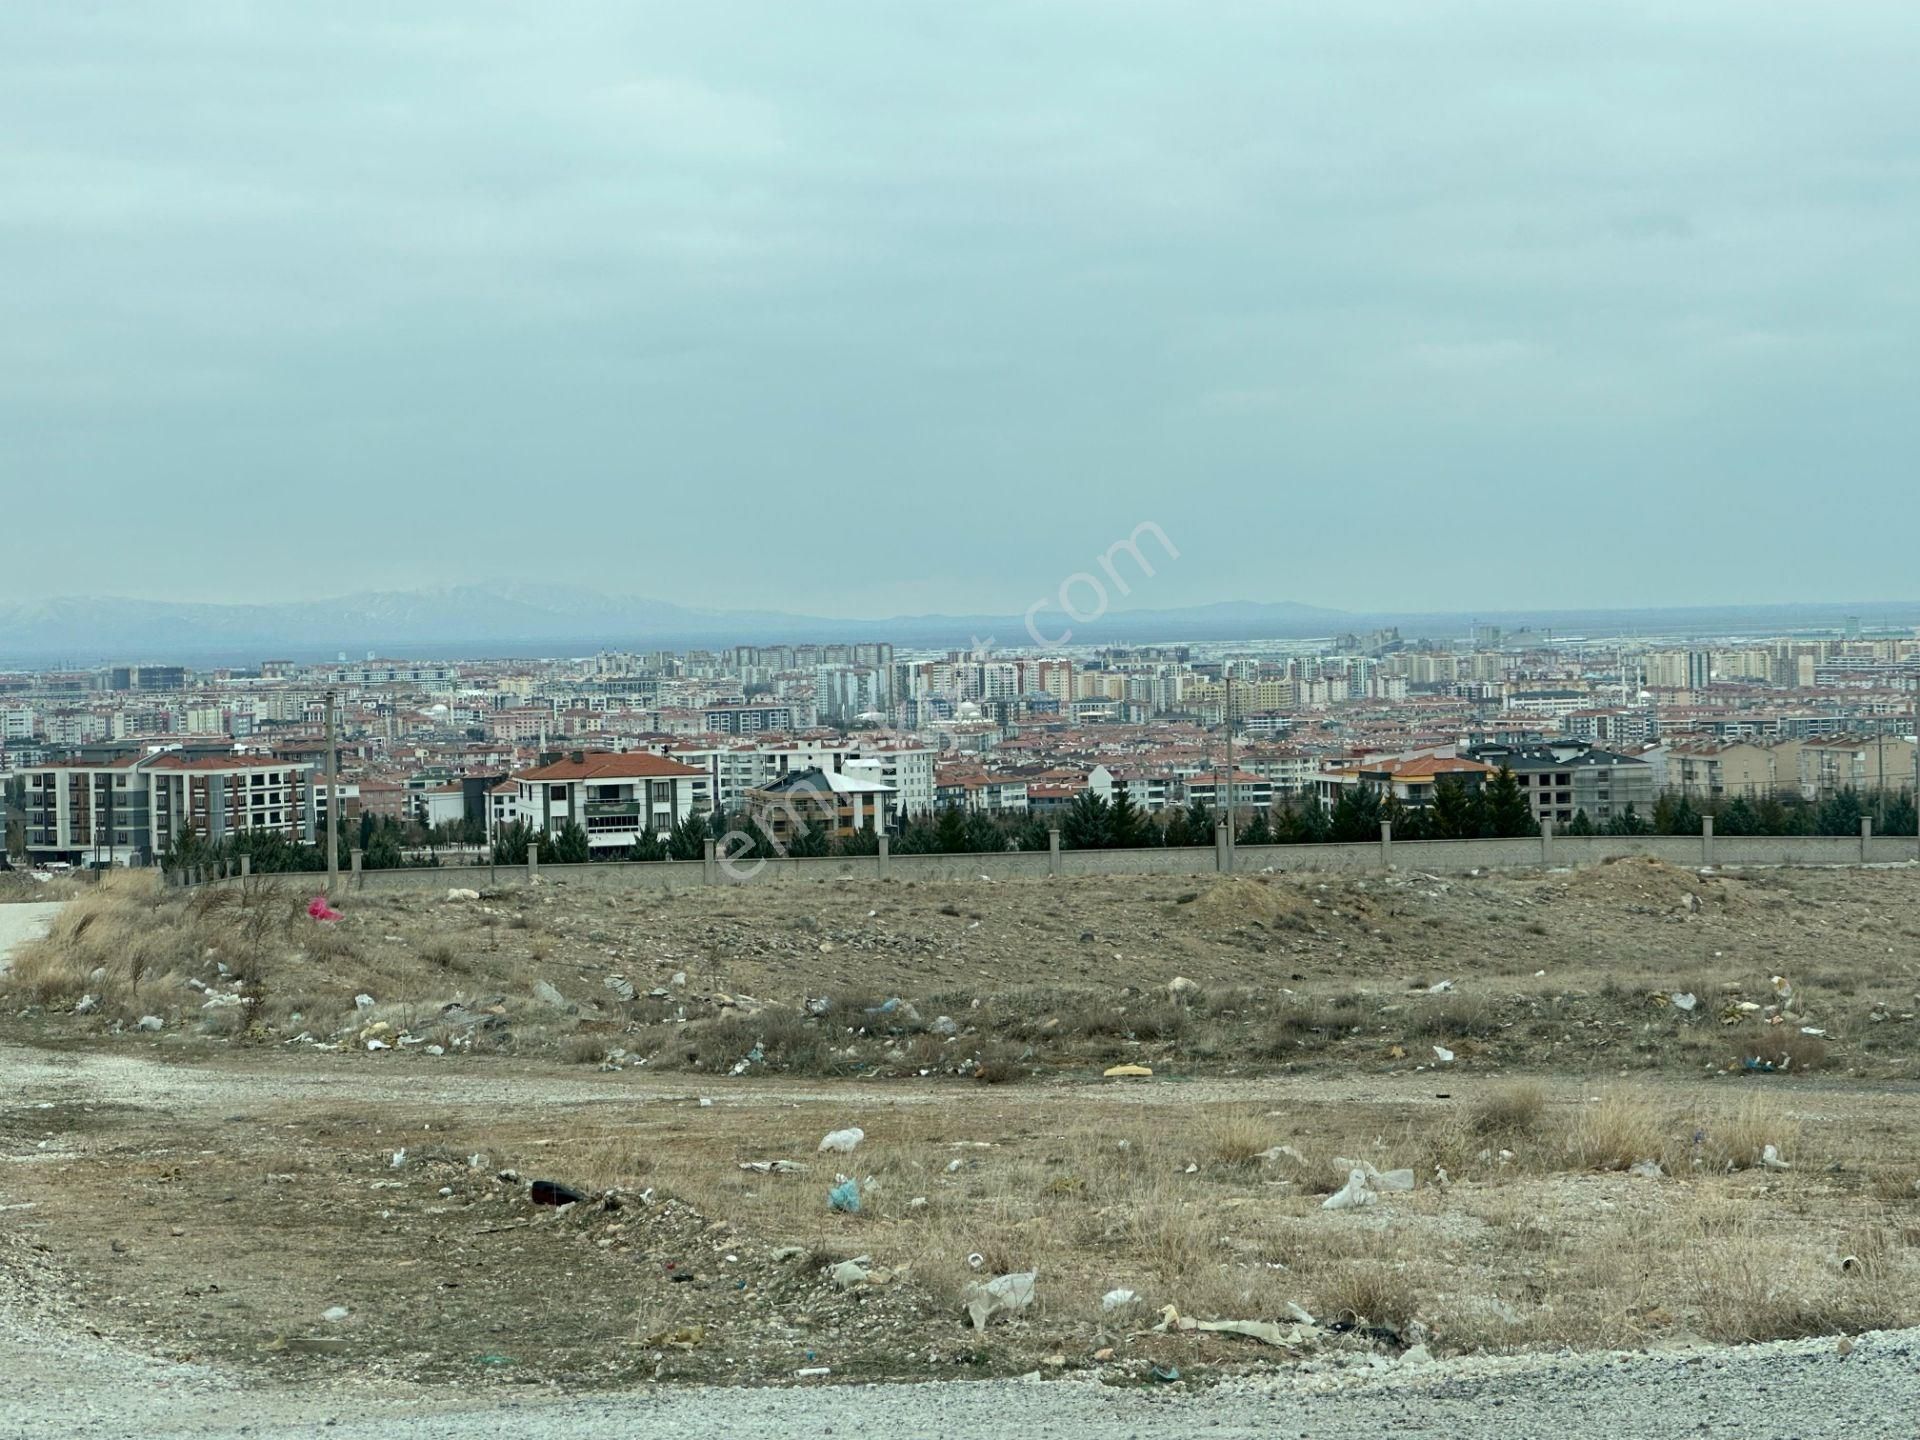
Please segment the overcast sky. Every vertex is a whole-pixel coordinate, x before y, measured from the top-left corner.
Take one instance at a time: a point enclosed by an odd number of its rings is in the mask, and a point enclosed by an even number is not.
[[[1920,523],[1920,4],[1702,0],[1654,3],[957,0],[270,4],[49,1],[0,7],[0,599],[86,593],[244,601],[518,577],[694,602],[846,615],[1020,609],[1149,519],[1181,550],[1133,603],[1292,599],[1368,611],[1914,597]]]

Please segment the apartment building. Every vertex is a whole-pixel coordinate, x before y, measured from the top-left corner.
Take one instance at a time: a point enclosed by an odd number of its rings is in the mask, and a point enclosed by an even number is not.
[[[311,783],[312,767],[267,756],[207,755],[167,751],[95,761],[62,762],[26,771],[27,849],[32,858],[80,863],[149,864],[190,827],[200,838],[213,841],[247,831],[274,831],[300,843],[314,839],[316,810]]]
[[[1361,786],[1372,790],[1384,798],[1391,796],[1411,808],[1425,808],[1432,805],[1436,788],[1441,779],[1454,780],[1470,791],[1478,791],[1494,773],[1495,767],[1475,760],[1446,755],[1426,754],[1378,758],[1330,769],[1315,777],[1318,796],[1328,807],[1336,804],[1349,786]]]
[[[936,774],[937,802],[940,809],[956,808],[969,813],[1005,814],[1025,814],[1028,809],[1028,783],[1024,778],[973,771],[942,769]]]
[[[894,789],[889,785],[860,775],[808,767],[791,770],[747,796],[747,810],[752,823],[780,845],[789,845],[798,834],[820,833],[833,840],[867,830],[885,833],[894,822]]]
[[[1641,759],[1583,744],[1571,743],[1518,746],[1480,746],[1473,749],[1471,757],[1496,768],[1510,768],[1526,794],[1536,819],[1566,824],[1582,811],[1598,826],[1632,809],[1639,815],[1649,814],[1657,798],[1654,769]]]
[[[511,777],[517,788],[513,818],[525,822],[540,834],[555,834],[571,821],[583,827],[593,850],[625,851],[645,833],[664,839],[682,819],[712,810],[712,793],[706,772],[650,752],[617,753],[576,751]]]
[[[1912,740],[1897,736],[1810,739],[1798,747],[1798,785],[1804,797],[1818,800],[1841,790],[1912,790],[1915,783],[1915,746]]]
[[[1799,753],[1804,742],[1799,740],[1673,740],[1659,746],[1667,787],[1695,799],[1756,798],[1801,788]]]

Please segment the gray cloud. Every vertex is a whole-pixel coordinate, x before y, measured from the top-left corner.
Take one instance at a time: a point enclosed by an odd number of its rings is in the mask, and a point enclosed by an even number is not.
[[[90,591],[243,600],[512,574],[699,601],[836,613],[1021,608],[1147,518],[1183,550],[1140,603],[1289,598],[1356,608],[1514,607],[1907,593],[1920,235],[1920,14],[1909,3],[1544,6],[1522,0],[1416,4],[881,3],[275,5],[208,1],[15,7],[0,17],[0,484],[8,498],[0,597]],[[97,506],[131,538],[105,546],[84,519]]]

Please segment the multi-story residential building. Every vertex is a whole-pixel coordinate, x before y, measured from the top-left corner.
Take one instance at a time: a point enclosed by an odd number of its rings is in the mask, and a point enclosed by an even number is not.
[[[1407,756],[1378,758],[1332,768],[1314,777],[1318,795],[1325,805],[1335,805],[1348,786],[1362,786],[1384,797],[1392,796],[1410,808],[1425,809],[1433,803],[1436,786],[1443,779],[1455,781],[1470,791],[1478,791],[1494,773],[1494,767],[1478,761],[1447,755],[1424,754]]]
[[[1124,794],[1140,810],[1155,814],[1183,803],[1183,789],[1180,779],[1169,769],[1129,766],[1111,767],[1101,763],[1088,772],[1087,787],[1110,804]]]
[[[892,786],[854,774],[808,767],[790,770],[765,786],[751,791],[746,798],[750,821],[780,845],[790,845],[799,833],[820,833],[833,840],[865,831],[885,832],[894,821]]]
[[[1480,746],[1473,749],[1471,757],[1493,767],[1511,769],[1525,792],[1536,819],[1565,824],[1582,812],[1598,826],[1632,809],[1638,814],[1647,815],[1657,798],[1654,770],[1636,757],[1571,742],[1523,746]]]
[[[1798,747],[1798,782],[1801,793],[1808,799],[1821,799],[1839,790],[1912,790],[1915,783],[1915,748],[1913,740],[1897,736],[1809,739]]]
[[[1658,747],[1664,769],[1666,787],[1696,799],[1714,800],[1742,796],[1750,798],[1793,793],[1800,788],[1799,753],[1803,740],[1750,741],[1670,740]]]
[[[1023,778],[970,770],[942,769],[936,773],[937,803],[942,810],[951,807],[974,813],[1003,814],[1024,814],[1028,809],[1028,782]]]
[[[517,789],[513,818],[525,822],[540,834],[556,834],[570,821],[578,823],[586,833],[591,848],[605,850],[627,850],[645,833],[664,839],[683,819],[712,810],[710,782],[706,772],[650,752],[614,753],[579,751],[512,776]]]
[[[27,772],[28,853],[36,859],[91,863],[148,864],[190,828],[204,840],[214,841],[246,831],[271,831],[304,843],[314,839],[315,808],[310,785],[311,767],[265,756],[197,755],[172,750],[100,761],[63,762]]]
[[[1236,813],[1263,813],[1271,809],[1276,798],[1273,782],[1263,777],[1236,768],[1229,785],[1225,771],[1208,772],[1188,779],[1184,786],[1184,798],[1187,803],[1198,802],[1217,814],[1227,805],[1231,805]]]

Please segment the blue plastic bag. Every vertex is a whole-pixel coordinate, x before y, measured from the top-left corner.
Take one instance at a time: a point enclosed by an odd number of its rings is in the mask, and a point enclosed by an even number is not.
[[[830,1190],[828,1200],[830,1211],[857,1214],[860,1210],[860,1190],[857,1180],[847,1179],[842,1181]]]

